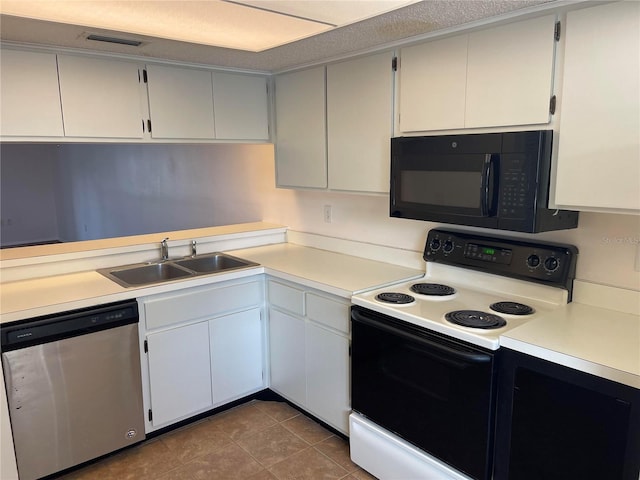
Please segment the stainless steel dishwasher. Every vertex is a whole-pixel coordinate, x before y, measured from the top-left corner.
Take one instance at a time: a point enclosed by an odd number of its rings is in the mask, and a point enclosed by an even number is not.
[[[3,366],[19,476],[21,480],[33,480],[68,468],[138,442],[145,439],[138,334],[138,310],[136,301],[127,301],[9,324],[0,328]]]

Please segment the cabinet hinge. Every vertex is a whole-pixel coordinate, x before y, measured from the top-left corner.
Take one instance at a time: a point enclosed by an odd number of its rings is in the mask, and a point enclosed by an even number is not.
[[[143,81],[144,83],[148,83],[148,77],[147,70],[145,69],[142,70],[143,77]]]
[[[148,341],[146,340],[144,340],[144,353],[148,353]]]
[[[147,121],[147,127],[148,133],[151,133],[152,131],[152,126],[151,121],[149,118]]]
[[[554,30],[554,37],[555,41],[559,41],[561,36],[561,22],[559,21],[557,22],[556,22]]]
[[[150,408],[148,411],[148,421],[151,422],[152,422],[152,418],[153,418],[152,414],[152,410]]]
[[[398,67],[398,59],[395,55],[392,60],[392,69],[394,72],[397,71]]]
[[[556,95],[553,95],[550,100],[549,110],[551,115],[555,114],[556,108]]]

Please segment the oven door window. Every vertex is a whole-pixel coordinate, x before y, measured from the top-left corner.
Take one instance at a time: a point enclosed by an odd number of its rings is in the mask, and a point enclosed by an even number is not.
[[[361,312],[354,310],[352,336],[352,407],[376,423],[457,469],[475,478],[484,479],[490,476],[491,460],[494,387],[493,380],[493,354],[447,340],[410,326],[403,330],[401,322],[367,311]]]

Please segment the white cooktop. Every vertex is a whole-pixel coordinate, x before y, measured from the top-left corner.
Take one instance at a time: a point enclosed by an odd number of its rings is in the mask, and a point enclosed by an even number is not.
[[[359,294],[352,297],[353,303],[413,324],[492,350],[497,350],[500,345],[499,337],[506,332],[561,307],[567,303],[568,292],[563,289],[469,270],[462,268],[432,263],[427,263],[428,269],[423,278]],[[445,319],[445,314],[457,310],[476,310],[500,316],[507,322],[505,326],[493,329],[483,329],[466,327],[454,324]],[[436,297],[421,295],[410,290],[414,283],[442,283],[456,289],[456,293],[450,296]],[[535,313],[528,315],[512,315],[494,312],[489,305],[502,301],[507,301],[525,304],[533,308]],[[414,303],[402,305],[389,304],[378,301],[375,297],[381,292],[396,292],[410,295],[416,299]]]

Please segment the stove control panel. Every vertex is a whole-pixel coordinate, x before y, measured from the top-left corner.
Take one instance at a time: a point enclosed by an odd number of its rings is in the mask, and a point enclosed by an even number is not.
[[[499,236],[494,237],[459,231],[439,229],[432,229],[428,234],[424,254],[425,261],[437,262],[521,279],[565,288],[570,291],[575,273],[575,268],[578,252],[576,246],[542,242],[535,242],[524,239]]]

